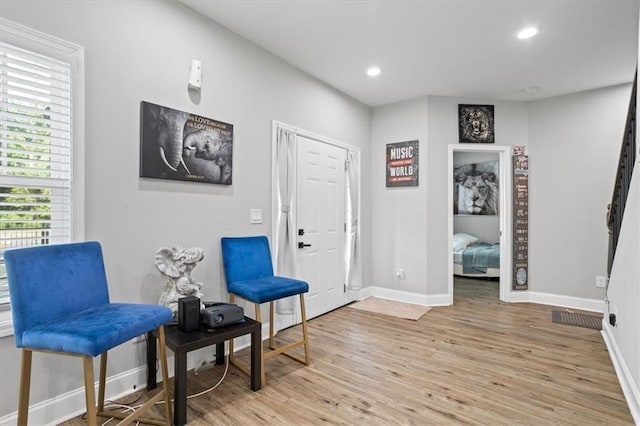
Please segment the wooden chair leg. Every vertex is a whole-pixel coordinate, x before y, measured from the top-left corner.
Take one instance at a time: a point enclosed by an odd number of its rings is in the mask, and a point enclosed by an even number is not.
[[[93,362],[93,358],[89,356],[83,356],[85,392],[87,415],[87,424],[90,426],[97,426],[97,417],[95,396]]]
[[[275,311],[275,303],[274,301],[270,301],[270,314],[269,335],[269,345],[270,349],[275,349],[273,338],[274,337],[274,333]]]
[[[28,349],[22,349],[22,361],[20,383],[17,426],[26,426],[28,423],[29,397],[30,393],[30,380],[32,360],[32,351]]]
[[[98,399],[98,412],[104,411],[105,388],[106,384],[106,378],[107,356],[107,352],[101,353],[100,364],[99,378]]]
[[[162,382],[164,398],[165,415],[168,426],[173,425],[173,418],[171,404],[171,399],[169,393],[169,387],[168,382],[169,378],[167,360],[167,355],[165,341],[164,325],[158,328],[158,341],[160,352],[160,360],[162,375]]]
[[[266,377],[264,365],[264,349],[261,341],[260,347],[260,351],[261,373],[261,384],[264,388],[266,381]],[[262,325],[260,304],[258,303],[254,303],[255,311],[256,321]]]
[[[305,305],[304,294],[300,294],[301,315],[303,336],[305,352],[305,365],[309,365],[310,363],[309,342],[307,329]]]

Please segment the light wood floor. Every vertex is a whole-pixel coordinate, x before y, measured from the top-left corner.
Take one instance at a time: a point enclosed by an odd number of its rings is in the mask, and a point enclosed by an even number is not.
[[[309,322],[312,362],[308,368],[282,356],[267,360],[267,386],[258,392],[250,392],[248,379],[231,366],[228,376],[219,388],[188,403],[188,425],[286,425],[333,424],[364,425],[516,424],[535,425],[612,425],[633,423],[600,333],[595,330],[551,323],[551,307],[532,304],[506,304],[498,302],[498,281],[460,279],[455,281],[455,306],[434,308],[418,321],[405,320],[348,308],[341,308]],[[207,388],[218,380],[224,368],[218,367],[188,377],[189,390],[194,393]],[[81,426],[83,421],[79,418],[64,424]],[[280,333],[284,336],[299,332],[295,329]],[[248,359],[248,350],[242,353]]]

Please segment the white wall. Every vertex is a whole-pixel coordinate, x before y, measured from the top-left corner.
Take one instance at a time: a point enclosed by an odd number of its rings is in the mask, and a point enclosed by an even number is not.
[[[454,233],[466,233],[477,237],[483,242],[498,243],[500,239],[500,215],[495,215],[491,216],[487,215],[454,215],[453,221],[454,223]],[[453,159],[454,167],[461,165],[494,161],[499,162],[499,156],[497,153],[475,152],[454,152]],[[498,184],[501,192],[503,189],[502,183]]]
[[[447,263],[449,259],[447,228],[447,146],[458,143],[458,103],[478,103],[495,105],[496,145],[526,145],[528,128],[526,104],[513,102],[429,96],[373,109],[372,121],[371,181],[372,221],[372,285],[389,289],[412,292],[422,295],[439,295],[447,293]],[[385,144],[413,139],[420,139],[420,186],[416,188],[386,188],[384,170]],[[397,268],[405,269],[406,279],[396,279],[395,272]]]
[[[640,322],[640,155],[635,165],[615,257],[612,268],[608,291],[609,301],[609,311],[604,313],[607,319],[610,312],[616,315],[616,327],[611,327],[605,320],[605,332],[614,343],[613,348],[609,348],[613,356],[617,356],[619,377],[623,374],[627,387],[623,384],[623,388],[636,422],[640,422],[640,330],[638,326]]]
[[[3,1],[1,16],[85,47],[86,81],[86,238],[102,241],[112,300],[157,303],[162,279],[153,266],[154,253],[159,247],[177,245],[203,247],[206,259],[193,271],[194,278],[205,283],[204,294],[208,300],[226,300],[218,240],[225,235],[269,234],[271,221],[271,120],[276,119],[363,148],[363,176],[369,176],[370,109],[291,66],[177,3],[161,1],[108,2],[58,2]],[[233,186],[225,186],[139,179],[139,105],[142,99],[233,124],[235,132]],[[73,359],[35,355],[31,404],[36,403],[82,386],[81,363]],[[10,336],[0,340],[1,382],[0,417],[17,410],[19,355]],[[143,345],[130,344],[116,350],[109,356],[108,376],[144,365]],[[201,59],[203,66],[203,85],[200,103],[193,103],[187,93],[188,70],[192,59]],[[370,247],[370,202],[367,178],[363,181],[363,248]],[[262,208],[263,224],[249,225],[249,208]],[[365,250],[363,257],[363,282],[370,280],[369,251]]]
[[[538,292],[600,300],[604,300],[604,289],[595,287],[595,276],[606,276],[608,237],[606,225],[606,208],[611,198],[630,94],[631,86],[626,84],[617,86],[562,96],[531,103],[529,107],[529,239],[529,289]]]
[[[428,286],[430,294],[442,294],[447,292],[449,254],[448,249],[447,223],[448,181],[448,144],[458,144],[458,104],[494,104],[496,145],[527,145],[528,121],[526,103],[477,99],[428,96],[428,145],[429,157],[426,165],[428,176],[428,203],[427,248]]]
[[[427,209],[428,159],[431,154],[427,139],[427,102],[425,97],[396,104],[377,108],[373,112],[371,128],[371,201],[373,205],[371,246],[372,252],[372,278],[371,282],[373,286],[422,294],[429,292],[427,280],[426,243],[428,239],[427,230]],[[411,140],[419,140],[419,187],[410,187],[386,188],[385,173],[386,144]],[[397,268],[405,270],[405,279],[398,279],[395,274]]]
[[[609,303],[605,312],[605,319],[603,329],[603,334],[614,363],[620,382],[636,424],[640,424],[640,330],[638,326],[640,322],[640,138],[637,130],[640,117],[640,110],[636,109],[636,161],[634,168],[622,223],[615,257],[613,263],[607,292]],[[616,314],[616,326],[612,328],[607,320],[610,313]],[[640,42],[638,54],[640,58]],[[636,94],[636,105],[638,99]]]

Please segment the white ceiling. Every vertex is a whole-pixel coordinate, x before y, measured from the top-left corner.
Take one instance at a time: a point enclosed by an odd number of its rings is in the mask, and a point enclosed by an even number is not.
[[[451,0],[447,1],[326,1],[310,0],[284,1],[227,1],[179,0],[184,4],[286,61],[369,106],[377,106],[426,95],[435,95],[515,100],[533,100],[632,81],[638,54],[638,0],[568,1]],[[520,28],[532,25],[540,27],[540,35],[528,40],[517,40],[515,36]],[[365,75],[365,69],[374,64],[382,68],[382,74],[373,80]],[[527,94],[522,90],[533,86],[541,88],[537,93]]]

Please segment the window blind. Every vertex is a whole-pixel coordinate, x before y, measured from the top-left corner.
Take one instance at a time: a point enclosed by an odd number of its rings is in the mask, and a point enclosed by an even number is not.
[[[71,194],[72,164],[71,153],[71,65],[66,62],[0,42],[0,305],[9,303],[9,295],[4,262],[5,249],[70,241],[72,221]]]

